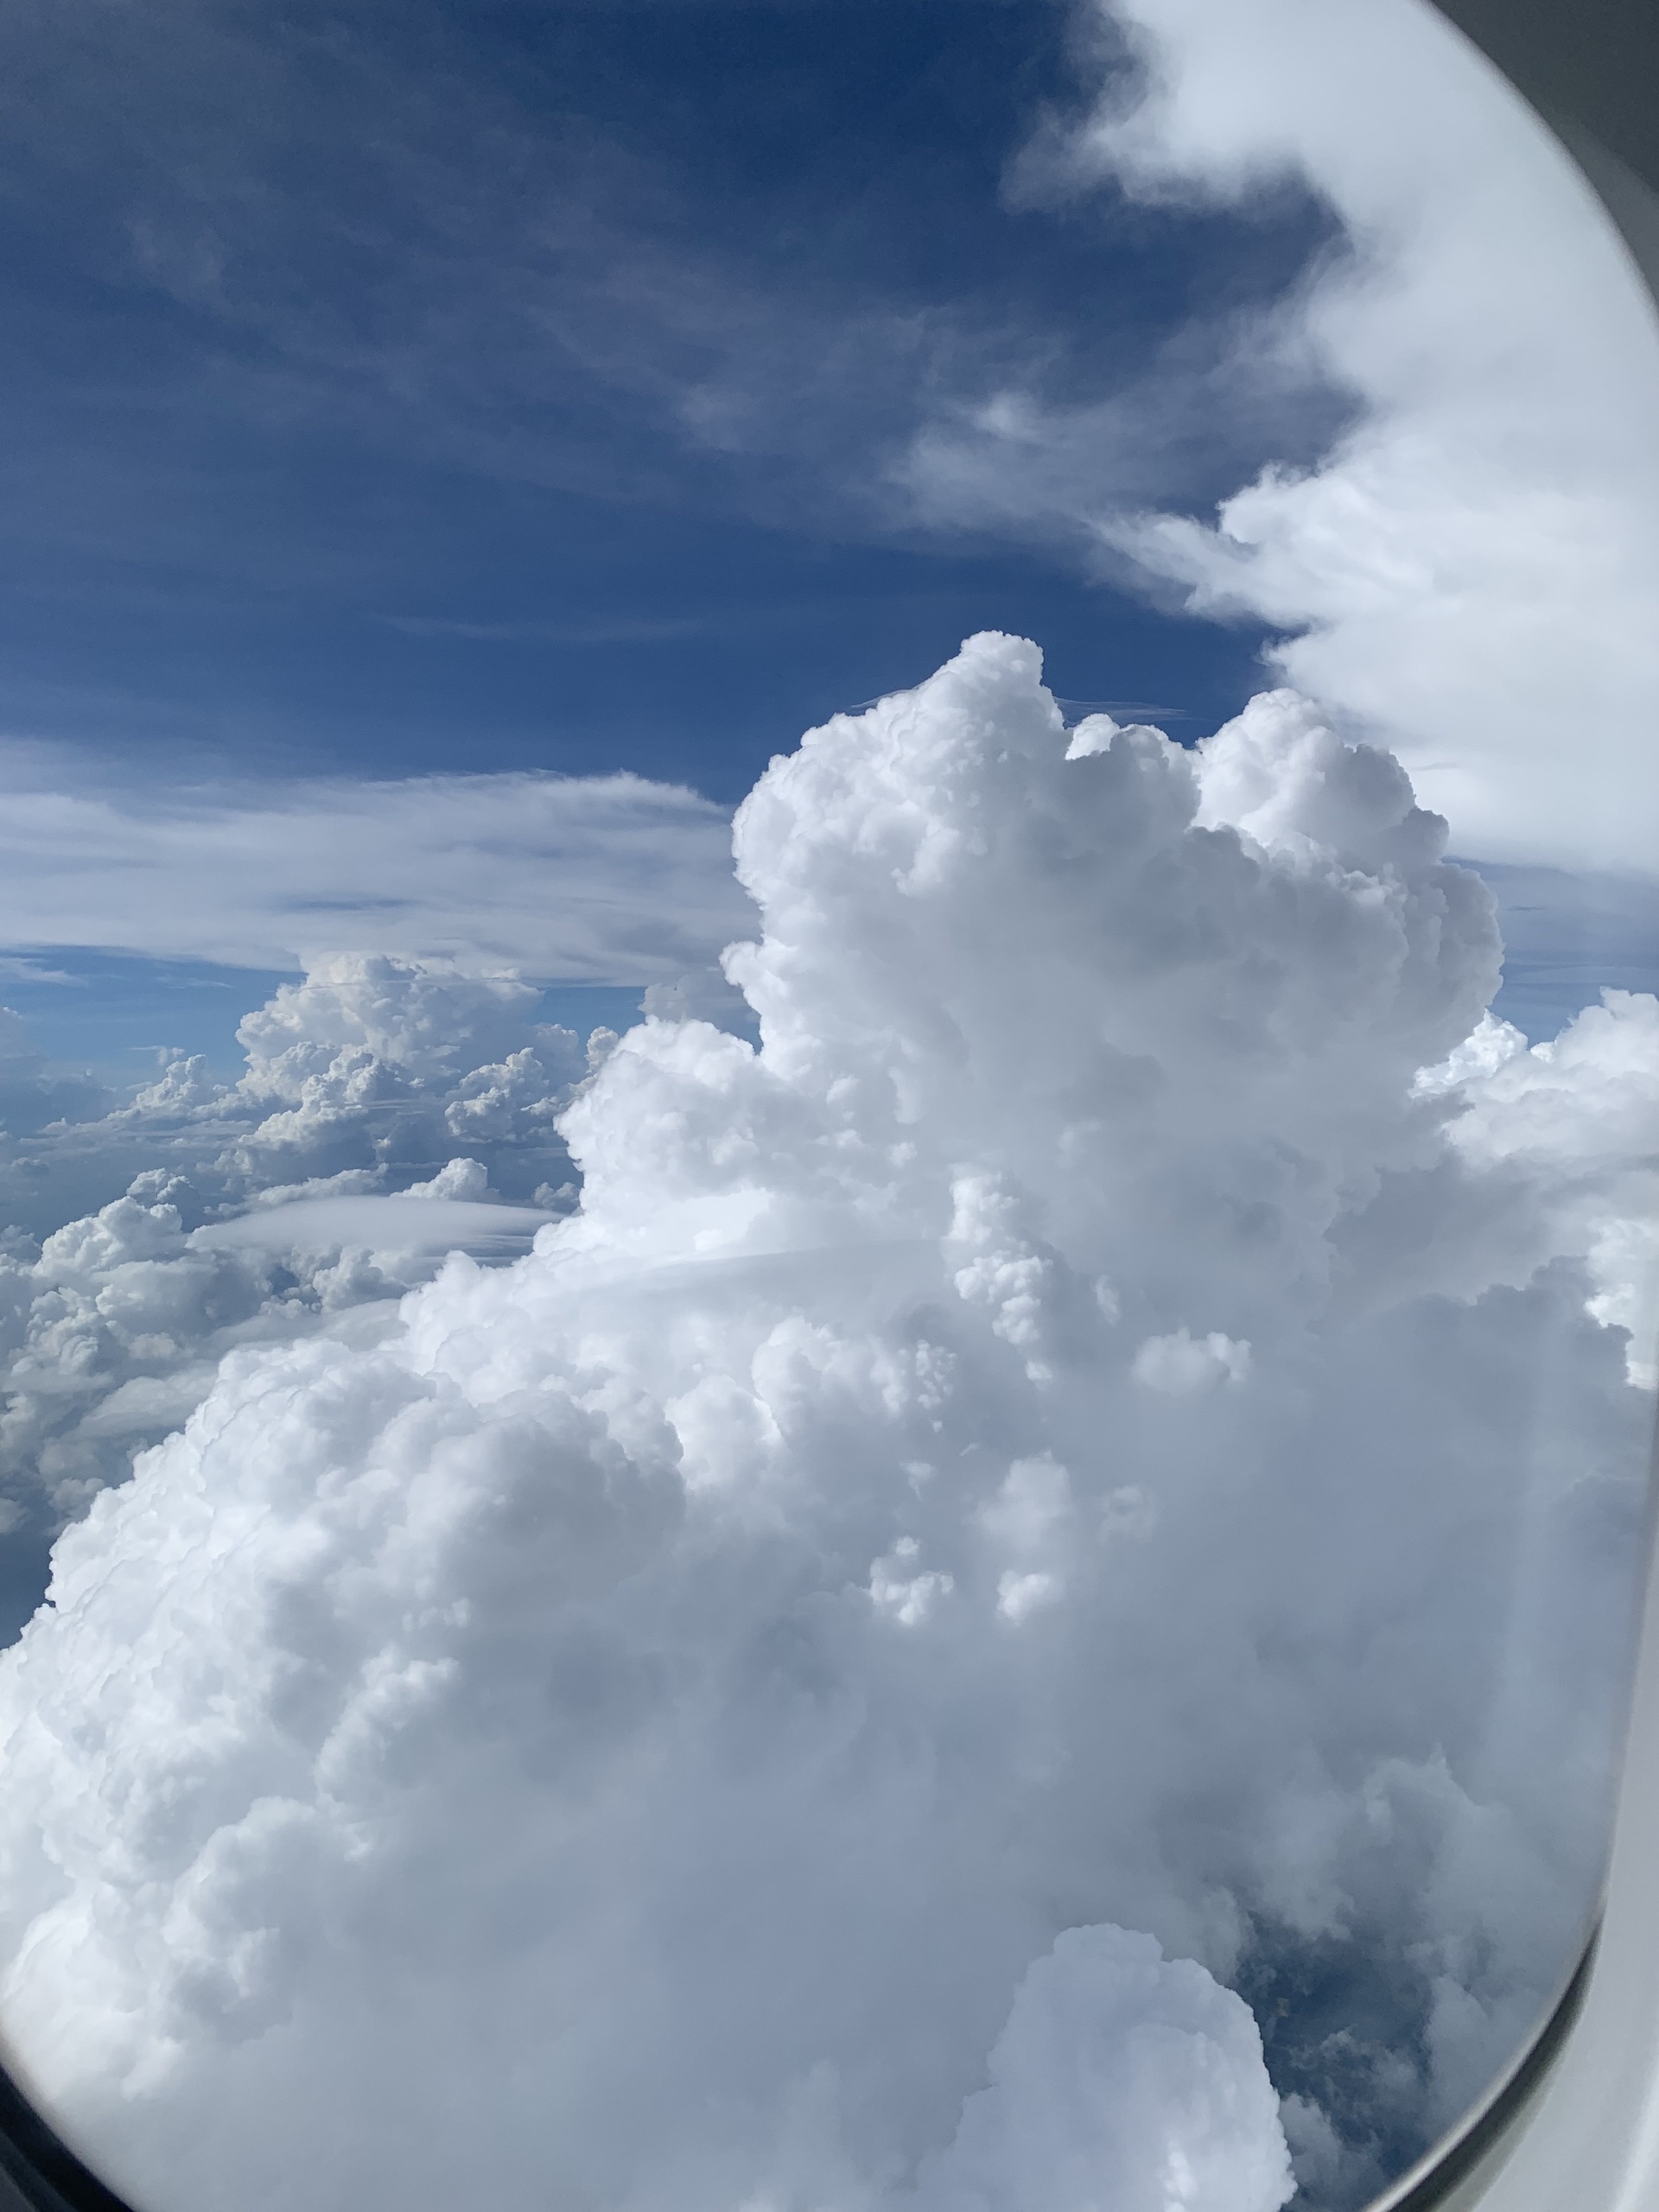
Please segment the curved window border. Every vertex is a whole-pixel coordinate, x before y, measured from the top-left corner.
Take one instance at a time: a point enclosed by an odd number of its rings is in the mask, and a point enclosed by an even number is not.
[[[1623,1773],[1603,1909],[1574,1972],[1521,2053],[1471,2113],[1370,2208],[1370,2212],[1641,2212],[1659,2203],[1659,1433],[1649,1476],[1647,1589],[1636,1658]],[[1433,4],[1522,93],[1573,156],[1612,219],[1655,306],[1659,310],[1659,10],[1648,0],[1433,0]]]
[[[133,2212],[133,2209],[92,2173],[29,2101],[9,2073],[0,2066],[0,2212]]]

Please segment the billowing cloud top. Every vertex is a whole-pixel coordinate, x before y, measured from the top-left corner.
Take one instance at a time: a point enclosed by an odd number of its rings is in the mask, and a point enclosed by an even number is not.
[[[1531,2018],[1593,1894],[1649,1402],[1625,1373],[1640,1286],[1608,1224],[1643,1164],[1634,1125],[1579,1103],[1616,1058],[1634,1097],[1659,1090],[1651,1002],[1611,1003],[1545,1061],[1482,1020],[1500,957],[1489,899],[1387,755],[1342,741],[1298,696],[1270,693],[1194,753],[1098,716],[1067,735],[1028,644],[984,635],[924,686],[810,734],[739,811],[737,864],[762,926],[726,963],[760,1017],[760,1046],[695,1020],[650,1019],[620,1040],[561,1115],[582,1200],[506,1268],[457,1257],[368,1326],[231,1350],[192,1417],[59,1540],[51,1599],[0,1663],[4,2029],[35,2089],[134,2200],[159,2212],[576,2204],[649,2212],[1074,2212],[1077,2205],[1273,2212],[1300,2171],[1313,2202],[1348,2203],[1453,2109]],[[1342,1989],[1343,2039],[1278,2050],[1281,2108],[1249,2011],[1322,1975]],[[311,1049],[292,1005],[249,1030],[265,1064]],[[1544,1084],[1563,1136],[1529,1138],[1527,1098]]]

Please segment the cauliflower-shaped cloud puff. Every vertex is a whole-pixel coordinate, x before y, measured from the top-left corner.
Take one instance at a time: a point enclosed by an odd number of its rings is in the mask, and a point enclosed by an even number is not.
[[[232,1351],[197,1410],[58,1541],[51,1600],[0,1663],[2,2022],[34,2089],[118,2183],[157,2212],[601,2205],[608,2212],[1274,2211],[1293,2186],[1269,2061],[1313,2170],[1348,2196],[1409,2153],[1522,2031],[1575,1938],[1595,1885],[1649,1402],[1625,1378],[1625,1340],[1548,1191],[1512,1228],[1523,1148],[1474,1138],[1463,1077],[1417,1084],[1475,1032],[1498,975],[1491,903],[1392,765],[1276,693],[1193,752],[1098,719],[1071,742],[1028,644],[982,636],[924,686],[810,734],[740,810],[735,855],[760,928],[726,963],[759,1017],[759,1045],[696,1020],[648,1019],[616,1043],[561,1116],[583,1196],[512,1267],[454,1257],[384,1325]],[[1344,2033],[1300,2031],[1289,1994],[1340,1988]]]

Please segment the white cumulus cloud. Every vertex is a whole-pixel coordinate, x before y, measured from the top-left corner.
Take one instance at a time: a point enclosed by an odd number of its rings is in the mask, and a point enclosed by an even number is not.
[[[1510,1046],[1478,1027],[1498,975],[1491,900],[1386,756],[1343,741],[1297,696],[1272,694],[1193,753],[1100,718],[1071,746],[1031,645],[986,635],[916,691],[810,733],[745,801],[734,836],[759,932],[726,955],[760,1021],[758,1045],[696,1020],[647,1019],[602,1053],[559,1114],[582,1195],[511,1266],[455,1257],[367,1325],[226,1348],[196,1409],[58,1539],[50,1599],[0,1662],[0,2020],[29,2085],[122,2189],[179,2212],[601,2205],[617,2211],[1077,2212],[1078,2204],[1274,2212],[1293,2179],[1268,2061],[1295,2030],[1274,1994],[1323,1974],[1351,1999],[1346,2038],[1300,2045],[1292,2132],[1315,2202],[1348,2202],[1424,2137],[1523,2030],[1577,1938],[1595,1891],[1649,1417],[1585,1207],[1638,1171],[1641,1134],[1596,1104],[1611,1059],[1653,1081],[1651,1015],[1556,1053],[1554,1152],[1535,1160]],[[126,1269],[252,1263],[263,1210],[194,1242],[158,1196],[65,1241],[95,1303]],[[325,991],[252,1026],[258,1061],[391,1047],[392,1020],[352,1044]],[[416,991],[396,1031],[403,1065],[451,1098],[467,1052],[433,1064]],[[474,1209],[476,1182],[461,1168],[385,1205]],[[272,1205],[292,1225],[361,1200],[346,1187]],[[1217,1386],[1146,1387],[1157,1344]]]
[[[1246,2006],[1191,1961],[1165,1961],[1153,1939],[1110,1927],[1071,1929],[1027,1972],[988,2064],[991,2085],[969,2095],[951,2146],[924,2163],[918,2206],[1022,2212],[1032,2204],[1084,2206],[1117,2212],[1165,2212],[1173,2202],[1214,2212],[1252,2212],[1283,2202],[1292,2186],[1274,2106],[1258,2060],[1260,2036]]]

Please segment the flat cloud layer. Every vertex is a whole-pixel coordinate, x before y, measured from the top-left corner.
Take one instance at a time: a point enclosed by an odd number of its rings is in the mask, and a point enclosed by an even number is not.
[[[51,1600],[0,1662],[3,2022],[28,2080],[117,2183],[156,2212],[534,2205],[848,2212],[1270,2212],[1290,2194],[1289,2142],[1312,2204],[1353,2204],[1456,2109],[1524,2030],[1575,1944],[1596,1884],[1651,1402],[1626,1376],[1643,1264],[1617,1226],[1650,1160],[1659,1027],[1651,1000],[1612,998],[1542,1055],[1483,1016],[1499,971],[1491,900],[1386,754],[1346,744],[1295,694],[1269,693],[1194,753],[1097,716],[1068,736],[1026,643],[982,636],[925,686],[810,733],[740,810],[737,863],[762,925],[726,963],[760,1019],[760,1047],[694,1019],[645,1020],[570,1094],[559,1124],[584,1179],[581,1205],[505,1268],[456,1258],[372,1325],[232,1349],[194,1414],[58,1541]],[[326,1018],[293,1004],[247,1033],[272,1065]],[[435,1197],[477,1197],[462,1167]]]
[[[626,774],[593,778],[510,773],[156,791],[88,789],[89,769],[69,753],[20,747],[2,757],[7,789],[0,858],[0,944],[119,947],[162,956],[277,967],[326,951],[451,957],[569,980],[663,985],[708,963],[748,916],[729,879],[727,812],[689,790]]]

